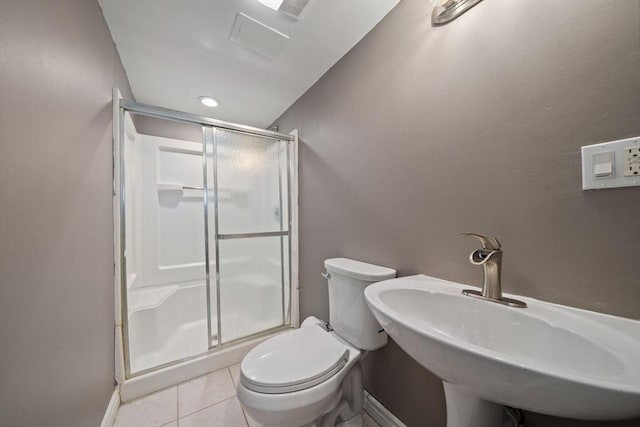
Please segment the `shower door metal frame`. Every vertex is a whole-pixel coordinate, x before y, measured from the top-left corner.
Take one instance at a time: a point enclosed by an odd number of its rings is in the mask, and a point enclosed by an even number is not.
[[[284,207],[282,201],[282,163],[280,157],[281,148],[278,147],[278,159],[280,226],[280,231],[253,232],[247,233],[234,233],[222,234],[219,230],[219,210],[218,205],[217,144],[215,135],[219,127],[210,127],[209,136],[203,141],[205,145],[203,149],[205,164],[208,159],[213,160],[214,212],[216,283],[216,315],[217,319],[216,345],[210,345],[209,349],[219,348],[231,344],[244,341],[264,334],[268,331],[278,330],[284,327],[291,327],[292,287],[292,234],[291,207],[292,203],[291,186],[291,177],[292,165],[290,161],[291,142],[295,140],[295,136],[287,135],[287,140],[277,137],[269,137],[286,143],[287,159],[287,188],[288,192],[287,203],[288,220],[287,229],[283,230],[282,211]],[[219,247],[220,240],[227,240],[253,238],[261,237],[280,237],[280,255],[282,290],[282,325],[235,339],[223,342],[222,337],[220,266]],[[290,300],[287,310],[285,310],[284,291],[284,284],[285,278],[284,273],[284,237],[288,237],[288,280]],[[232,129],[224,129],[235,133],[246,134],[246,132]],[[205,244],[209,247],[208,235],[205,235]],[[205,221],[208,221],[208,211],[205,211]],[[206,167],[204,187],[207,186]],[[207,150],[206,143],[211,144],[211,149]],[[211,343],[211,329],[209,329],[210,343]],[[205,155],[210,151],[212,155]]]
[[[114,232],[114,252],[115,256],[114,269],[116,304],[116,379],[119,384],[132,378],[207,355],[227,346],[298,326],[297,229],[297,221],[291,217],[297,214],[297,133],[286,134],[164,108],[157,107],[122,99],[118,90],[114,87],[113,100],[113,157]],[[205,275],[206,279],[208,348],[206,352],[180,359],[132,373],[130,367],[126,263],[126,204],[124,144],[126,112],[134,113],[145,116],[202,126],[203,164],[203,188],[205,247]],[[276,232],[218,234],[218,210],[216,158],[214,134],[217,128],[245,134],[282,141],[286,144],[287,160],[287,189],[288,229]],[[288,236],[288,258],[289,264],[288,275],[289,297],[288,314],[284,314],[284,300],[283,304],[283,325],[223,343],[221,338],[220,281],[218,244],[219,240],[270,236],[281,236],[281,264],[284,265],[282,242],[283,236]],[[214,186],[213,190],[214,198],[215,249],[216,265],[215,280],[217,299],[217,341],[216,345],[212,345],[211,304],[211,285],[209,231],[209,201],[207,147],[213,148]],[[118,329],[122,342],[118,342]],[[280,209],[284,209],[281,202]]]

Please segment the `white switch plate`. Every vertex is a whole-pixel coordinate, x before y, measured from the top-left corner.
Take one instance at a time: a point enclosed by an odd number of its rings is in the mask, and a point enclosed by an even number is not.
[[[582,155],[582,185],[584,190],[614,188],[623,187],[640,186],[640,176],[625,176],[625,165],[628,169],[627,155],[629,149],[640,148],[640,137],[635,137],[615,141],[585,146],[581,147]],[[614,152],[614,173],[610,176],[596,178],[593,164],[594,154],[606,152]]]

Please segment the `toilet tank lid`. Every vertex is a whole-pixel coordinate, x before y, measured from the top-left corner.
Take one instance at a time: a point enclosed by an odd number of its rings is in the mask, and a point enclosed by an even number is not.
[[[355,279],[367,281],[378,281],[390,279],[396,277],[396,270],[391,268],[371,264],[346,258],[333,258],[325,260],[324,264],[327,271],[338,273]]]

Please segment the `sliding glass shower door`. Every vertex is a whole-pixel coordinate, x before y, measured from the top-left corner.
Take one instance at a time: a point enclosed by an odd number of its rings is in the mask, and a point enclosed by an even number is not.
[[[116,238],[120,253],[119,270],[126,377],[132,377],[211,352],[226,345],[290,325],[291,265],[291,139],[285,135],[124,101],[125,107],[120,108],[120,129],[117,148],[119,176],[116,198],[119,228]]]
[[[207,171],[207,187],[212,190],[208,202],[207,211],[209,234],[209,256],[215,271],[209,270],[211,336],[213,345],[217,346],[236,341],[289,323],[290,253],[289,231],[290,223],[288,149],[287,141],[216,128],[210,128],[211,138],[205,138]]]

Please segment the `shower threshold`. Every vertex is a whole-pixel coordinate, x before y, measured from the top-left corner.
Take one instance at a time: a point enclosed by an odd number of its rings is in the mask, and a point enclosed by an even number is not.
[[[291,329],[288,325],[273,330],[266,334],[242,340],[224,347],[213,349],[209,352],[196,357],[127,379],[123,383],[119,384],[121,401],[127,402],[213,371],[239,363],[248,352],[263,341]]]

